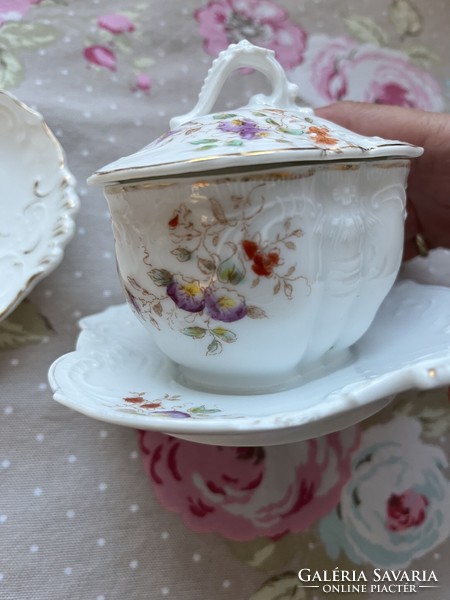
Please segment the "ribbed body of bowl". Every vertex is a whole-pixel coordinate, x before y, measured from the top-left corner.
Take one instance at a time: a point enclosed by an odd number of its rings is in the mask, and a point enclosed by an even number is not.
[[[112,216],[119,274],[130,306],[152,334],[161,351],[180,366],[180,377],[188,384],[212,390],[255,393],[289,387],[322,365],[330,365],[364,334],[394,282],[401,262],[405,208],[405,184],[410,162],[402,158],[281,167],[239,174],[231,173],[111,184],[104,189]]]

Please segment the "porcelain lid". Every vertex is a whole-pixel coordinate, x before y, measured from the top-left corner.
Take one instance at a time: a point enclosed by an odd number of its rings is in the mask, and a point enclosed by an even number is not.
[[[165,176],[170,177],[233,168],[247,169],[259,165],[369,159],[394,157],[411,158],[422,155],[423,149],[407,143],[375,137],[365,137],[338,126],[314,115],[312,109],[299,107],[296,103],[299,88],[287,80],[283,69],[275,59],[273,51],[254,46],[245,40],[230,47],[219,55],[212,65],[199,96],[198,104],[190,113],[171,119],[169,131],[135,154],[121,158],[97,171],[87,182],[94,184],[105,184],[115,182]],[[210,113],[226,79],[234,70],[243,67],[250,67],[266,74],[272,85],[272,94],[268,96],[259,95],[253,96],[247,106],[224,113]]]

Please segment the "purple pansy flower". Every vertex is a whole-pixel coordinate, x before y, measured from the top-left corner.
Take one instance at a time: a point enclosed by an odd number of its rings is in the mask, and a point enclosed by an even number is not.
[[[256,137],[261,137],[266,135],[267,130],[262,128],[255,122],[249,119],[234,118],[234,119],[222,121],[218,124],[218,128],[223,132],[227,132],[238,133],[241,138],[246,139],[253,139]]]
[[[233,291],[224,288],[219,290],[209,289],[205,296],[205,302],[206,310],[213,319],[228,323],[236,321],[245,317],[247,311],[244,298]]]
[[[165,417],[169,417],[177,419],[191,418],[191,415],[185,412],[177,410],[164,410],[162,411],[154,411],[153,410],[152,415],[157,414]]]
[[[142,309],[140,304],[137,298],[131,293],[127,287],[124,287],[127,298],[130,304],[133,309],[138,315],[142,315]]]
[[[205,295],[203,289],[198,281],[188,281],[183,278],[174,278],[167,287],[167,293],[168,295],[178,307],[192,313],[201,312],[205,306]]]

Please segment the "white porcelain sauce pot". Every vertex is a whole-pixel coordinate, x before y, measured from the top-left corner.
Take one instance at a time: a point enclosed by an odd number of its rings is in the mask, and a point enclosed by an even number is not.
[[[214,62],[200,94],[197,106],[188,114],[172,119],[170,131],[137,153],[121,159],[96,172],[88,182],[102,185],[111,211],[119,274],[129,305],[151,333],[160,350],[179,365],[179,378],[188,385],[219,392],[265,392],[297,385],[299,378],[311,376],[349,357],[349,348],[365,333],[398,274],[402,256],[406,181],[411,158],[421,155],[423,149],[397,141],[363,137],[315,116],[313,111],[296,105],[297,88],[287,78],[271,51],[253,46],[245,41],[227,48]],[[229,73],[240,67],[250,67],[265,74],[273,86],[271,96],[255,95],[247,106],[225,113],[209,113]]]

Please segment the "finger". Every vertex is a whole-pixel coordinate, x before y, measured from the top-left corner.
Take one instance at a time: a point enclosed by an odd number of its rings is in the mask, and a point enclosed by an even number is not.
[[[378,136],[390,139],[397,139],[421,146],[426,145],[428,141],[438,135],[443,122],[447,122],[446,116],[421,110],[391,106],[345,101],[316,109],[315,114],[320,117],[329,120],[358,133],[369,136]]]
[[[424,155],[412,161],[410,174],[408,180],[408,194],[415,207],[418,232],[422,234],[429,248],[440,246],[450,247],[450,116],[446,114],[434,113],[408,108],[345,101],[317,109],[317,115],[363,135],[371,136],[375,135],[388,139],[399,139],[425,148]]]

